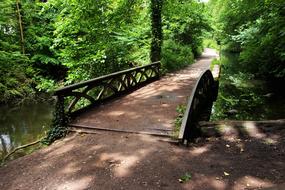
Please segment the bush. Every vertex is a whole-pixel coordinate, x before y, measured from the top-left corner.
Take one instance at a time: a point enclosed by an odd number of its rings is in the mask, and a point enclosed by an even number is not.
[[[215,40],[206,38],[206,39],[203,40],[203,47],[206,48],[210,48],[215,49],[219,51],[220,49],[220,48],[216,41]]]
[[[17,52],[8,52],[0,51],[0,71],[1,75],[0,80],[0,96],[1,98],[0,103],[8,102],[17,99],[17,100],[24,99],[28,98],[34,95],[34,92],[32,88],[33,82],[31,79],[29,79],[33,72],[32,68],[27,65],[29,61],[27,57]]]
[[[182,68],[193,63],[194,61],[194,55],[193,55],[191,47],[186,45],[183,45],[172,40],[166,40],[163,45],[162,48],[162,61],[161,59],[162,65],[162,70],[167,72],[177,70]]]

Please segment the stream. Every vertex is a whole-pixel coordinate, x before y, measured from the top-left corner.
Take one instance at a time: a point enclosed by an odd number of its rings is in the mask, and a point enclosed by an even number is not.
[[[276,81],[268,81],[255,79],[253,75],[241,72],[242,65],[239,64],[238,58],[238,54],[222,52],[221,61],[222,63],[218,97],[212,108],[211,121],[224,120],[268,120],[285,119],[285,94],[284,83]]]
[[[21,107],[16,107],[5,105],[0,106],[0,159],[4,157],[10,151],[17,147],[37,140],[44,136],[48,129],[51,122],[52,117],[53,105],[49,103],[34,103],[26,103],[20,106]],[[29,148],[19,151],[12,155],[11,159],[14,159],[29,153],[29,152],[33,151],[34,147],[33,148]]]

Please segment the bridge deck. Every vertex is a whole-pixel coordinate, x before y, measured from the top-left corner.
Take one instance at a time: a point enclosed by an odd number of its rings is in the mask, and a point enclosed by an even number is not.
[[[186,104],[188,96],[190,95],[197,79],[202,71],[209,68],[212,59],[218,56],[213,50],[206,49],[201,58],[196,63],[181,71],[164,76],[159,80],[139,89],[132,93],[114,101],[93,109],[86,113],[82,114],[74,120],[71,126],[79,128],[100,129],[113,130],[130,132],[147,133],[159,135],[171,135],[173,127],[173,123],[177,115],[176,111],[176,107],[181,104]]]

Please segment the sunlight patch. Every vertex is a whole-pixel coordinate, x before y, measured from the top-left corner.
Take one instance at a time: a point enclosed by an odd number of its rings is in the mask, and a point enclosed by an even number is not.
[[[235,190],[246,189],[258,189],[262,188],[271,187],[273,185],[270,181],[257,178],[258,177],[249,176],[245,176],[243,177],[237,181],[234,182],[235,184],[233,189]]]
[[[265,136],[264,134],[260,132],[260,131],[256,126],[254,122],[248,121],[246,122],[245,122],[243,126],[244,126],[244,128],[250,137],[253,137],[259,139],[264,138]]]
[[[109,164],[110,169],[113,171],[115,177],[125,177],[131,174],[131,168],[133,167],[140,162],[140,160],[144,158],[150,151],[151,150],[145,149],[139,149],[141,150],[137,150],[137,152],[132,155],[124,155],[120,153],[113,153],[107,154],[109,153],[103,153],[101,156],[100,161],[102,161],[108,164]]]
[[[193,148],[191,151],[191,155],[194,156],[200,156],[200,155],[205,153],[208,152],[211,147],[210,145],[208,145],[201,147],[197,148]]]
[[[80,179],[76,180],[77,179],[72,179],[68,181],[63,182],[63,184],[58,185],[51,189],[62,190],[66,190],[66,189],[70,190],[87,189],[89,185],[89,184],[92,180],[92,177],[88,176],[84,177]]]

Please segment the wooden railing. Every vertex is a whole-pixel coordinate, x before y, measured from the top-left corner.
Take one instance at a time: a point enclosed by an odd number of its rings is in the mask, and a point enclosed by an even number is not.
[[[75,84],[56,90],[54,95],[57,96],[57,104],[56,108],[58,113],[65,114],[60,116],[64,118],[67,114],[73,116],[89,108],[115,98],[122,95],[134,90],[146,84],[159,79],[160,73],[160,62],[156,62],[151,64],[144,66],[133,68],[126,70],[114,73],[93,79]]]
[[[199,121],[208,121],[210,117],[213,101],[215,101],[217,96],[218,88],[217,82],[214,79],[212,74],[210,70],[207,70],[201,74],[193,90],[188,102],[184,115],[181,126],[179,134],[179,139],[183,141],[184,143],[191,139],[192,139],[200,135],[200,130],[198,124]]]

